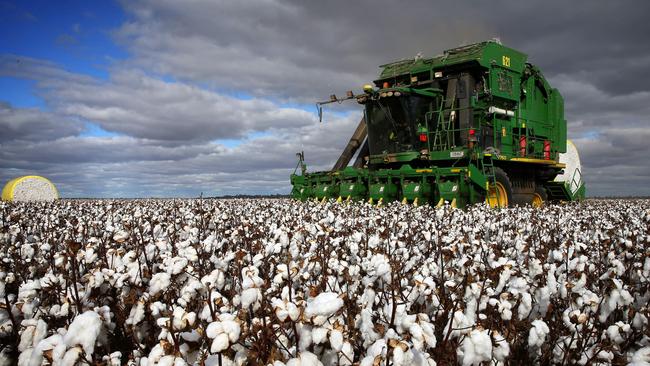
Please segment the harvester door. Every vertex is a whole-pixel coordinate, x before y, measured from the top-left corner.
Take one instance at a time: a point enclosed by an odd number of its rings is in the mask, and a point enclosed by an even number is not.
[[[455,132],[456,139],[456,143],[461,146],[466,146],[468,137],[469,130],[472,125],[473,114],[471,107],[471,91],[474,90],[475,82],[474,77],[469,74],[461,74],[458,85],[457,96],[459,104],[458,118],[458,122],[454,128],[458,130]]]

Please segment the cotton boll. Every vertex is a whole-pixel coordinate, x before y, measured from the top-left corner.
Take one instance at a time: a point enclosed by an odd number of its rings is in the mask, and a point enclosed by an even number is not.
[[[337,296],[338,294],[331,292],[324,292],[312,299],[308,300],[307,306],[305,310],[305,315],[308,317],[320,316],[324,316],[328,317],[337,312],[343,305],[343,300]]]
[[[302,351],[299,356],[288,361],[286,365],[289,366],[321,366],[323,365],[320,361],[317,356],[310,352],[306,351]]]
[[[313,343],[317,345],[323,343],[327,340],[328,330],[328,329],[321,327],[314,327],[312,330],[312,337]]]
[[[287,305],[287,310],[288,314],[292,321],[296,321],[299,319],[300,315],[300,309],[292,302],[288,302]]]
[[[65,366],[72,366],[76,365],[78,361],[83,350],[81,347],[77,346],[67,350],[64,355],[60,362],[60,365]]]
[[[650,366],[650,347],[646,346],[639,349],[633,353],[631,357],[630,362],[627,366]]]
[[[81,345],[85,354],[89,357],[93,354],[95,342],[101,330],[102,322],[99,314],[93,311],[87,311],[82,314],[76,316],[68,328],[68,331],[64,337],[63,342],[69,347],[73,347],[77,345]]]
[[[352,365],[352,361],[354,360],[354,350],[350,342],[346,341],[343,344],[341,351],[342,355],[339,358],[339,365],[343,366],[346,365]]]
[[[409,333],[411,334],[414,347],[419,350],[423,350],[424,344],[424,334],[422,328],[419,324],[412,324],[409,328]]]
[[[613,342],[617,344],[621,344],[625,341],[627,337],[627,333],[629,333],[631,329],[630,325],[619,321],[613,325],[609,326],[606,331],[607,337]]]
[[[312,336],[311,327],[307,325],[298,324],[297,328],[299,333],[299,341],[298,348],[300,351],[304,351],[310,347],[312,343]]]
[[[468,336],[464,338],[457,353],[461,362],[464,366],[474,365],[478,365],[486,361],[490,361],[492,357],[492,342],[487,331],[480,329],[475,329],[470,332]]]
[[[332,330],[330,333],[330,337],[329,337],[331,348],[338,352],[342,350],[343,344],[343,335],[341,331],[337,330]]]
[[[20,342],[18,346],[18,350],[22,352],[29,348],[33,348],[46,336],[47,332],[47,324],[41,319],[27,319],[23,320],[21,324],[24,329],[20,337]]]
[[[533,349],[538,348],[545,342],[547,334],[549,333],[549,329],[545,322],[539,319],[532,322],[532,327],[529,332],[528,342],[528,346]]]
[[[227,349],[229,345],[229,341],[228,334],[224,333],[219,333],[214,339],[211,345],[210,351],[213,353],[218,353],[223,351]]]
[[[521,294],[521,298],[518,307],[517,311],[518,319],[522,320],[526,318],[530,313],[532,309],[532,298],[530,294],[526,292]]]
[[[257,288],[248,288],[244,290],[243,290],[240,297],[241,305],[243,308],[247,308],[254,303],[256,303],[262,296],[260,290]]]
[[[153,275],[151,279],[149,284],[149,288],[148,292],[153,296],[157,295],[160,292],[167,289],[171,283],[171,278],[170,274],[163,272],[157,273]]]
[[[217,335],[224,333],[223,326],[223,325],[220,321],[216,321],[209,324],[206,330],[206,334],[208,337],[213,339],[217,337]]]
[[[507,359],[510,354],[510,347],[507,340],[497,331],[493,331],[492,336],[493,341],[494,345],[493,350],[493,355],[496,360],[500,362],[505,363]]]
[[[129,316],[126,320],[125,323],[127,325],[134,325],[139,323],[144,319],[145,313],[145,306],[144,302],[142,300],[138,301],[136,305],[132,307]]]

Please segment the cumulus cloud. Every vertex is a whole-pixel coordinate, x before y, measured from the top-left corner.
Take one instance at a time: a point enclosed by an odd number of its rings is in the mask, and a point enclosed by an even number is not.
[[[16,141],[21,143],[24,141],[42,141],[46,139],[63,137],[76,135],[83,131],[83,124],[77,120],[68,118],[52,113],[44,112],[38,109],[32,108],[14,108],[10,104],[0,101],[0,129],[2,133],[0,136],[0,143],[5,143],[11,141]]]
[[[45,61],[27,59],[0,69],[0,73],[17,77],[28,75],[38,81],[38,90],[52,110],[13,108],[7,104],[0,105],[0,126],[5,131],[0,142],[0,165],[6,168],[0,174],[3,181],[22,174],[43,174],[56,182],[65,196],[195,196],[202,192],[210,194],[263,193],[287,193],[288,177],[296,163],[295,152],[306,150],[312,169],[328,169],[339,154],[361,113],[328,115],[327,122],[320,124],[314,115],[301,109],[282,106],[263,98],[240,99],[185,83],[164,81],[147,75],[140,71],[117,69],[107,82],[64,71]],[[84,120],[121,135],[110,137],[84,135]],[[228,147],[218,141],[233,138],[241,139],[239,145]]]

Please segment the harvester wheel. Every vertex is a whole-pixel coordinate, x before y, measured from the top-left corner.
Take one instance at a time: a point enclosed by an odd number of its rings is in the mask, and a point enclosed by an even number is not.
[[[490,182],[487,194],[486,201],[490,207],[509,207],[512,203],[512,186],[506,173],[501,168],[495,167],[494,170],[496,186]]]
[[[545,188],[541,185],[537,184],[532,198],[531,205],[534,207],[541,207],[548,199],[548,197]]]

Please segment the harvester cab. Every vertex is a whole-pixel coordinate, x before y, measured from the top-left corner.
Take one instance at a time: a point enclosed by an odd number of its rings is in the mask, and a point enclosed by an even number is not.
[[[350,90],[343,99],[331,94],[329,100],[317,104],[320,119],[323,104],[355,100],[364,107],[364,116],[331,171],[291,175],[293,198],[364,200],[383,203],[398,200],[405,202],[442,204],[446,202],[458,206],[481,202],[500,207],[516,204],[539,205],[548,200],[575,200],[584,197],[584,183],[579,172],[568,182],[553,180],[558,176],[563,176],[565,165],[559,157],[567,151],[566,128],[562,98],[558,91],[550,87],[537,67],[527,63],[526,56],[495,41],[488,41],[445,51],[443,55],[431,58],[418,57],[382,65],[378,80],[363,87],[363,93],[356,95]],[[347,167],[356,153],[356,158],[352,166]],[[304,154],[299,158],[303,167]]]

